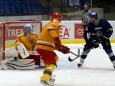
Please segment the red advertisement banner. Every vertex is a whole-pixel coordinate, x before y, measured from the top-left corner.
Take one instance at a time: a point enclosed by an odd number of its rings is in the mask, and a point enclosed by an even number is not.
[[[83,39],[83,29],[84,31],[82,24],[80,23],[75,23],[75,33],[74,31],[75,36],[74,34],[75,39]]]
[[[5,34],[6,40],[12,40],[16,39],[17,35],[21,34],[23,31],[23,26],[9,26],[8,31],[7,29]],[[0,26],[0,39],[1,37],[2,36],[3,36],[2,28]]]

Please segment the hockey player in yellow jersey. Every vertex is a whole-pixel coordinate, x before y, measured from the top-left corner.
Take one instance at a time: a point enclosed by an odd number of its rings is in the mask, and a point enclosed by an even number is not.
[[[28,51],[33,51],[34,48],[37,40],[38,36],[35,32],[32,32],[32,26],[29,24],[25,24],[27,25],[24,25],[23,33],[24,31],[24,33],[17,36],[15,43],[15,46],[17,50],[17,46],[21,44],[23,44],[27,50]],[[39,55],[28,55],[30,56],[25,59],[34,59],[35,61],[36,66],[37,65],[41,64],[40,63],[38,56]],[[19,54],[18,53],[18,58],[21,59],[22,59],[21,55]]]
[[[41,86],[48,86],[52,85],[48,83],[53,79],[51,77],[53,72],[55,69],[57,65],[56,65],[58,61],[58,57],[54,51],[55,50],[57,50],[65,54],[69,53],[69,50],[71,50],[67,47],[61,44],[60,37],[59,39],[60,33],[60,28],[61,24],[60,26],[61,19],[62,17],[60,13],[53,13],[52,16],[52,20],[43,27],[42,31],[39,36],[36,44],[36,48],[37,52],[41,55],[44,62],[46,66],[46,68],[44,70],[43,74],[40,78]]]

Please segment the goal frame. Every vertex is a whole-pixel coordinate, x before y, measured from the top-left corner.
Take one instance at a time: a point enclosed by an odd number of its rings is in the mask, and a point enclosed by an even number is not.
[[[6,30],[6,26],[4,25],[9,24],[17,24],[21,23],[19,24],[23,23],[21,24],[34,23],[40,23],[40,32],[42,29],[42,22],[37,20],[33,21],[34,20],[30,21],[12,21],[4,22],[0,23],[2,24],[2,36],[1,34],[2,38],[1,36],[2,41],[1,45],[2,43],[1,49],[2,47],[2,51],[1,51],[2,53],[1,60],[5,60],[5,52],[2,52],[3,51],[5,51],[6,45],[5,46],[6,42],[5,43],[6,39],[6,36],[5,38]]]

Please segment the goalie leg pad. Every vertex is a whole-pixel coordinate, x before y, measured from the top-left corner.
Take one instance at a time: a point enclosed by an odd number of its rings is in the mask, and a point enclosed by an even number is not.
[[[39,55],[28,55],[30,56],[24,59],[34,59],[35,63],[36,66],[45,67],[44,61],[43,61],[41,56]],[[23,59],[20,54],[18,54],[18,58],[21,59]]]
[[[4,67],[2,68],[6,70],[6,68],[12,70],[10,69],[19,70],[31,69],[35,69],[35,63],[34,59],[18,59],[20,60],[15,60],[5,61],[5,63],[3,62],[2,61],[3,65],[2,67]]]

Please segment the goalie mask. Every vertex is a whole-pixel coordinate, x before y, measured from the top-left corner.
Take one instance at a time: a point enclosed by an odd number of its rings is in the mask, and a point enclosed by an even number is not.
[[[30,24],[26,24],[25,26],[24,24],[24,30],[23,30],[25,35],[28,36],[29,36],[32,30],[32,26]]]

